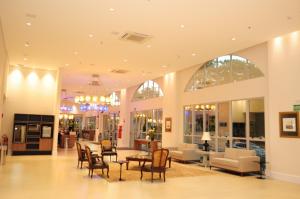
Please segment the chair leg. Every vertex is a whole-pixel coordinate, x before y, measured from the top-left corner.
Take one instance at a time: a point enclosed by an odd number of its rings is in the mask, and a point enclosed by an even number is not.
[[[77,169],[79,166],[80,161],[78,159]]]
[[[143,172],[141,168],[141,173],[140,180],[142,180],[143,176]]]
[[[164,183],[165,181],[165,170],[163,173],[164,179]]]
[[[109,179],[109,166],[107,169],[107,176]]]
[[[93,176],[93,168],[91,171],[91,179]]]
[[[153,171],[151,171],[151,181],[153,184]]]
[[[81,167],[80,167],[82,170],[83,161],[81,161]]]
[[[90,168],[89,171],[88,176],[90,176]]]
[[[159,172],[159,177],[161,180],[161,172]]]

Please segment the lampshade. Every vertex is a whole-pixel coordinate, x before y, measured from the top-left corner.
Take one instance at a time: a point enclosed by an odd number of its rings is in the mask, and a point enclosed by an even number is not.
[[[211,140],[210,133],[208,132],[203,132],[203,136],[202,136],[201,140],[205,140],[206,141]]]

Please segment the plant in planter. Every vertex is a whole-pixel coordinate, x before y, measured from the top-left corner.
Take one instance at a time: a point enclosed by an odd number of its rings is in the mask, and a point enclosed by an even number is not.
[[[155,128],[152,128],[148,130],[147,135],[148,137],[149,135],[150,140],[153,141],[154,139],[154,137],[156,130]]]

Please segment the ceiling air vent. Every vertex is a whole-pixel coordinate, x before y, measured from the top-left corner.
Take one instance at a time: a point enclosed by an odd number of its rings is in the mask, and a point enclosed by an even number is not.
[[[122,69],[114,69],[109,72],[119,74],[124,74],[128,72],[129,72],[129,71]]]
[[[142,43],[146,41],[152,37],[149,35],[139,33],[131,32],[126,32],[128,33],[124,33],[121,37],[120,39],[122,40],[135,42],[138,43]]]

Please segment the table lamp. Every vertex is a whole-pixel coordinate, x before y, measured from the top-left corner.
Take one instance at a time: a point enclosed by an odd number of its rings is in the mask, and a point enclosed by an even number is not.
[[[210,134],[209,132],[203,132],[203,136],[202,136],[201,140],[204,140],[206,142],[203,144],[204,148],[205,151],[209,151],[209,146],[208,141],[212,140],[211,139]]]

